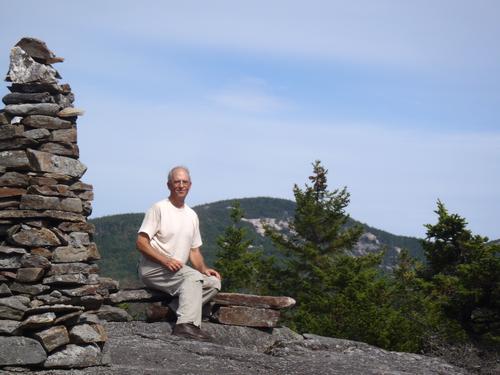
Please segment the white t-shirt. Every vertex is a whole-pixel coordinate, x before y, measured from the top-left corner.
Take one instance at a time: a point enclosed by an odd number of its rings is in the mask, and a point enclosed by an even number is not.
[[[199,228],[199,221],[196,213],[189,207],[185,203],[182,208],[177,208],[171,203],[169,199],[165,199],[154,204],[146,213],[141,226],[138,232],[147,234],[150,239],[151,246],[168,256],[177,259],[185,264],[188,261],[190,249],[200,247],[202,244]]]

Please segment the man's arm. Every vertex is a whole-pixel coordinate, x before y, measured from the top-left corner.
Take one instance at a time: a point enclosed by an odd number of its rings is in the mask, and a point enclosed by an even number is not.
[[[138,235],[136,242],[136,247],[140,252],[171,271],[174,272],[178,271],[183,265],[181,262],[173,258],[167,257],[151,246],[149,237],[146,233],[140,232]]]
[[[204,274],[210,276],[214,276],[218,278],[220,281],[221,277],[220,274],[215,270],[207,267],[204,261],[204,260],[203,256],[199,247],[197,248],[193,248],[190,250],[190,254],[189,258],[191,263],[195,269]]]

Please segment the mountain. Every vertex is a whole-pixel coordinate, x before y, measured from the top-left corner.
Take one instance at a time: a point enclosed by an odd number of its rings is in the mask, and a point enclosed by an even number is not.
[[[100,263],[102,276],[108,276],[121,281],[123,287],[137,285],[136,266],[139,254],[135,247],[135,240],[144,215],[143,213],[130,213],[103,217],[90,220],[96,227],[95,239],[102,256]],[[238,199],[245,213],[244,225],[249,229],[249,236],[253,239],[255,247],[261,247],[267,252],[271,253],[276,251],[270,241],[262,235],[262,220],[286,231],[287,225],[287,220],[294,216],[295,203],[289,200],[264,197]],[[361,224],[365,230],[353,251],[353,255],[361,255],[386,249],[383,267],[389,269],[394,266],[398,254],[402,249],[406,249],[416,258],[423,259],[423,252],[418,238],[399,236],[377,229],[351,219],[348,225]],[[200,229],[203,241],[203,253],[208,264],[213,264],[217,251],[216,239],[230,223],[229,210],[234,200],[225,200],[193,207],[200,219]]]

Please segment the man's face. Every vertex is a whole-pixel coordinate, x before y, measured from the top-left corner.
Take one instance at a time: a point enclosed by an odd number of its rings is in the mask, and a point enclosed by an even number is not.
[[[186,197],[189,191],[191,186],[191,182],[188,174],[185,170],[181,169],[175,169],[172,175],[172,181],[169,181],[167,185],[170,191],[172,197],[182,199]]]

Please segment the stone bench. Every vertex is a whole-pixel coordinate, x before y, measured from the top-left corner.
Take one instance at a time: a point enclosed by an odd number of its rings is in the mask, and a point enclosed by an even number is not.
[[[204,306],[203,313],[204,318],[220,324],[265,328],[278,327],[282,309],[290,308],[295,305],[295,300],[289,297],[281,296],[264,296],[235,293],[219,293],[210,303]],[[138,320],[144,319],[149,322],[166,321],[175,321],[175,315],[167,305],[173,297],[162,292],[146,288],[138,289],[123,289],[109,295],[97,313],[101,319],[109,321],[126,321],[135,319],[125,310],[134,311],[134,304],[136,312],[142,310],[143,314]]]

